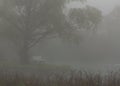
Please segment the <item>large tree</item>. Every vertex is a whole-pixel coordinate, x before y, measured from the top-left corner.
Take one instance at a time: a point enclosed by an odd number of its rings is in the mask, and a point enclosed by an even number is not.
[[[88,25],[88,23],[82,21],[85,21],[93,21],[92,14],[91,17],[89,19],[85,18],[84,18],[87,12],[93,13],[95,15],[99,15],[99,13],[97,14],[88,9],[86,10],[89,10],[84,12],[79,10],[78,9],[79,13],[76,15],[80,15],[79,16],[73,15],[71,16],[67,14],[64,12],[65,6],[70,0],[4,0],[5,5],[2,8],[0,14],[2,21],[2,25],[3,25],[5,29],[4,28],[5,33],[7,33],[8,38],[14,42],[17,47],[18,53],[21,58],[21,62],[26,63],[30,62],[29,61],[29,50],[43,39],[55,36],[58,36],[63,38],[72,39],[76,39],[77,36],[78,38],[78,33],[76,33],[76,30],[78,30],[78,28],[75,27],[75,23],[78,23],[79,29],[84,28],[85,29],[91,28],[91,25]],[[74,22],[75,17],[77,17],[82,23]],[[94,19],[98,19],[100,17],[98,16]],[[96,22],[93,22],[93,25],[96,25]],[[83,16],[83,20],[79,19],[82,18]],[[82,16],[81,13],[84,13]],[[87,26],[88,27],[83,27],[83,26]],[[83,1],[85,0],[81,0],[79,1]],[[86,15],[89,16],[89,14]],[[72,19],[73,17],[74,19]],[[68,16],[70,17],[67,17]]]

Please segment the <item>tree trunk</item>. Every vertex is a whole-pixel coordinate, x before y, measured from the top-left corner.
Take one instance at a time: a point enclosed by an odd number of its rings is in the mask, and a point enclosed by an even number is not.
[[[25,43],[20,51],[20,60],[22,64],[29,64],[30,62],[30,58],[29,51],[27,43]]]
[[[20,54],[22,54],[20,56],[20,60],[22,64],[29,64],[29,55],[28,50],[24,49],[23,49]]]

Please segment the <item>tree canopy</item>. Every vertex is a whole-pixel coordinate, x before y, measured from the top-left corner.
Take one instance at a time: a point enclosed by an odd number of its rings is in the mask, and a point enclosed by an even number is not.
[[[68,3],[73,0],[4,0],[4,4],[2,8],[0,10],[0,16],[2,20],[2,24],[1,25],[6,30],[3,32],[7,33],[8,38],[13,41],[18,48],[18,51],[23,61],[24,60],[26,63],[29,57],[28,54],[29,49],[36,45],[38,43],[42,40],[47,38],[49,37],[58,36],[64,38],[70,39],[71,40],[75,39],[79,37],[79,33],[75,33],[79,30],[78,29],[88,29],[95,28],[96,24],[97,25],[101,18],[101,14],[99,10],[98,12],[98,9],[92,7],[82,8],[77,9],[75,8],[70,10],[70,12],[67,16],[63,11],[65,8],[66,3]],[[83,2],[85,1],[83,0],[78,0]],[[77,24],[77,28],[76,27]]]

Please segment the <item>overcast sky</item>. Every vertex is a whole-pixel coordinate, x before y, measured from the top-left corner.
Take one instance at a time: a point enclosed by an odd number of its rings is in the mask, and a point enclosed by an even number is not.
[[[87,0],[87,1],[89,4],[98,8],[101,10],[102,10],[103,14],[108,14],[116,5],[120,5],[120,0]],[[74,6],[78,7],[82,4],[79,3],[74,3]]]
[[[88,3],[96,7],[97,7],[103,11],[104,13],[105,14],[109,12],[113,9],[115,5],[120,5],[120,0],[88,0]]]

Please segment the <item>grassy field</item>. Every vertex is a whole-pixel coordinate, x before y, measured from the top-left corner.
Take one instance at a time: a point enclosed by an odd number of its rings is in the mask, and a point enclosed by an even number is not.
[[[1,69],[0,74],[0,86],[120,86],[120,71],[112,72],[107,73],[103,75],[100,74],[102,73],[95,73],[87,71],[72,71],[74,70],[63,72],[52,72],[44,76],[40,74],[42,72],[38,71],[37,74],[34,73],[27,76],[26,74],[27,74],[29,73],[29,71],[25,74],[23,72],[19,72],[15,71],[16,72],[10,71],[9,72],[4,70],[3,72]]]

